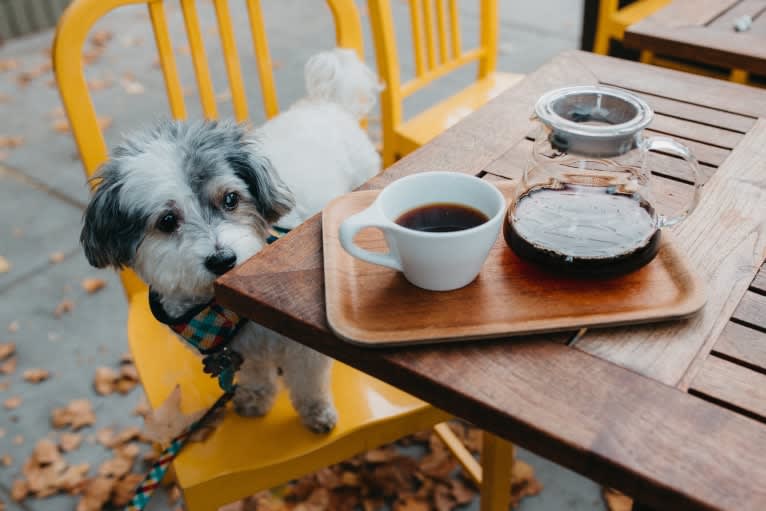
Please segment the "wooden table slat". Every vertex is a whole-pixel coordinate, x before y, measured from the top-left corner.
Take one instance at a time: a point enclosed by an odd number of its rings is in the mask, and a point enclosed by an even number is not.
[[[743,139],[743,134],[729,130],[685,120],[667,116],[660,114],[656,114],[653,121],[649,126],[652,130],[666,134],[670,136],[684,136],[685,138],[694,140],[698,142],[727,149],[732,149]]]
[[[750,15],[755,21],[766,6],[765,0],[740,0],[718,17],[708,24],[709,27],[724,30],[728,30],[732,28],[737,20],[743,16]],[[754,30],[752,26],[750,30]]]
[[[689,148],[700,163],[718,167],[724,162],[731,152],[731,150],[702,143],[690,138],[694,135],[690,133],[688,137],[683,137],[679,135],[675,135],[671,137]],[[667,134],[649,128],[645,130],[646,136],[668,136]]]
[[[755,118],[718,110],[694,104],[635,91],[630,91],[647,101],[656,113],[685,120],[704,124],[713,123],[716,127],[744,134],[752,128],[755,122]]]
[[[690,392],[704,396],[717,403],[732,408],[761,421],[766,421],[766,374],[760,373],[717,357],[712,356],[705,360],[690,387]]]
[[[766,265],[763,265],[751,284],[751,289],[755,289],[766,293]]]
[[[632,90],[678,100],[727,112],[755,118],[766,117],[766,95],[759,89],[726,81],[709,79],[670,69],[656,67],[652,69],[652,78],[647,80],[647,72],[645,68],[628,61],[612,58],[605,59],[594,54],[579,52],[571,56],[597,76],[600,83],[622,87]]]
[[[721,335],[714,346],[713,352],[721,356],[752,368],[766,372],[766,333],[757,330],[734,322],[728,322]]]
[[[685,27],[690,25],[703,26],[710,24],[715,20],[726,13],[738,0],[693,0],[693,2],[680,2],[676,1],[672,2],[667,6],[651,15],[648,19],[654,20],[656,19],[661,20],[670,26],[679,27]]]
[[[734,312],[732,317],[738,320],[766,331],[766,296],[757,293],[752,291],[747,291]]]

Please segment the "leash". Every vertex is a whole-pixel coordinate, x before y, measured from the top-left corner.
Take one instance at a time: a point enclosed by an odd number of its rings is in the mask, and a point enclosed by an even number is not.
[[[125,506],[124,511],[143,511],[164,477],[171,464],[182,450],[190,437],[233,398],[236,388],[234,376],[242,361],[242,356],[228,346],[229,342],[244,324],[246,320],[217,304],[214,300],[207,304],[194,308],[179,318],[171,318],[167,315],[159,302],[159,297],[150,291],[150,308],[156,319],[167,325],[180,336],[204,355],[203,362],[203,372],[217,378],[223,393],[205,413],[202,417],[190,425],[180,434],[174,438],[152,465],[146,476],[137,487],[131,501]],[[274,226],[270,230],[267,243],[272,244],[290,231],[290,230]]]

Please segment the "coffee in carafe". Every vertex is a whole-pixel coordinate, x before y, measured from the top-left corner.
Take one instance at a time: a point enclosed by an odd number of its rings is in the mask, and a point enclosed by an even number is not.
[[[532,162],[526,169],[505,218],[504,237],[511,249],[521,258],[561,273],[586,277],[612,277],[638,269],[653,259],[659,250],[662,227],[673,225],[687,216],[697,204],[700,184],[696,159],[686,147],[666,137],[642,138],[642,131],[652,120],[653,112],[642,99],[616,88],[597,86],[580,86],[551,91],[540,98],[535,107],[535,117],[542,125],[535,138]],[[651,150],[682,157],[688,163],[695,180],[694,195],[690,204],[680,215],[669,217],[658,214],[651,202],[651,169],[647,168],[647,155]]]

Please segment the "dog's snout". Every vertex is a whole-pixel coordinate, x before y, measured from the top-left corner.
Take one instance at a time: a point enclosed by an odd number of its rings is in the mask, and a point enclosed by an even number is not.
[[[235,266],[236,260],[236,255],[231,249],[224,249],[216,252],[205,259],[205,266],[208,270],[217,275],[222,275]]]

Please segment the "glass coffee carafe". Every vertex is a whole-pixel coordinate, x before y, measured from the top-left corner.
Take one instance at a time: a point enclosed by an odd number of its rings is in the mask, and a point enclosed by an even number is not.
[[[541,124],[535,138],[532,157],[509,207],[504,227],[505,240],[519,257],[566,274],[589,277],[611,277],[632,271],[648,263],[659,251],[661,228],[674,225],[688,216],[698,202],[700,185],[697,161],[688,148],[667,137],[644,137],[641,132],[652,120],[653,112],[645,101],[623,90],[600,86],[577,86],[547,92],[536,102],[534,119]],[[651,180],[652,170],[648,164],[651,151],[682,158],[689,166],[694,186],[691,202],[680,214],[670,217],[657,213],[652,199]]]

